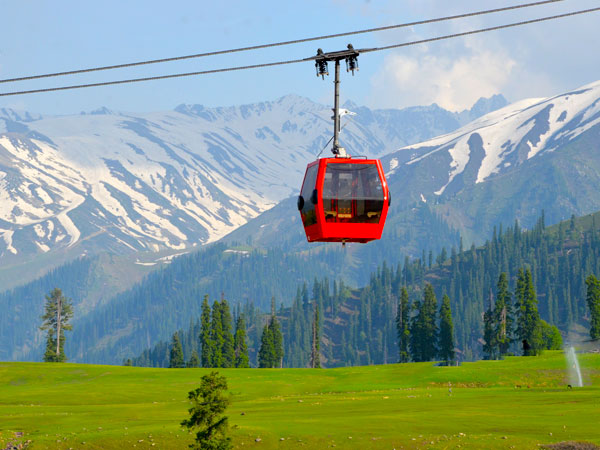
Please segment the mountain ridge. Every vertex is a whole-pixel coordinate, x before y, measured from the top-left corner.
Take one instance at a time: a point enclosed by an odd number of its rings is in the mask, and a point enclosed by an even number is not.
[[[117,253],[134,253],[140,251],[170,251],[174,253],[215,241],[297,191],[301,182],[306,163],[323,149],[331,134],[330,108],[291,94],[274,101],[239,106],[208,108],[201,105],[179,105],[173,111],[136,114],[115,111],[102,107],[90,112],[67,116],[50,116],[5,109],[0,110],[0,272],[7,267],[24,267],[40,259],[59,263],[108,249]],[[398,147],[459,126],[458,115],[434,106],[401,110],[371,110],[361,106],[355,119],[348,121],[343,133],[344,146],[353,153],[376,156]],[[15,277],[0,275],[10,288],[15,285]]]

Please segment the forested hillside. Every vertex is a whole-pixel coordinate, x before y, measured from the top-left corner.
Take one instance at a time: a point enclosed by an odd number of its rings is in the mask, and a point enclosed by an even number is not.
[[[0,294],[0,306],[4,312],[0,318],[0,346],[3,359],[38,360],[42,354],[43,338],[38,329],[43,312],[44,296],[55,287],[61,288],[67,297],[72,298],[75,309],[73,339],[68,339],[67,352],[74,361],[102,363],[120,362],[120,358],[169,338],[174,328],[188,327],[190,318],[197,315],[199,302],[206,293],[217,299],[223,292],[232,302],[252,302],[261,311],[267,311],[272,297],[286,306],[291,306],[298,286],[317,277],[341,277],[354,288],[368,283],[370,274],[383,259],[395,263],[403,259],[402,243],[411,242],[411,257],[416,255],[420,247],[439,249],[446,242],[458,242],[458,234],[452,230],[423,203],[414,205],[410,218],[399,220],[397,227],[387,227],[384,236],[386,244],[378,243],[349,245],[344,249],[339,245],[306,245],[292,249],[282,243],[291,238],[305,242],[301,225],[281,230],[276,240],[282,249],[273,244],[262,248],[246,236],[237,236],[250,245],[239,245],[233,240],[173,258],[150,259],[159,262],[134,264],[132,258],[104,254],[94,258],[83,258],[59,268],[34,282]],[[133,285],[136,280],[141,280],[138,285],[124,292],[124,287]],[[142,281],[143,273],[156,272]],[[289,209],[297,216],[294,204]]]
[[[277,249],[262,250],[245,247],[228,247],[222,244],[215,244],[198,252],[174,259],[170,266],[152,273],[141,283],[132,289],[116,297],[106,304],[74,323],[74,329],[67,341],[65,350],[68,356],[76,361],[114,363],[139,352],[162,339],[168,339],[176,329],[187,325],[200,315],[201,302],[205,294],[217,299],[223,293],[234,302],[252,302],[259,308],[266,310],[273,296],[279,300],[293,298],[297,285],[304,280],[325,274],[340,264],[341,252],[335,252],[328,255],[329,265],[304,255],[285,254]]]
[[[497,229],[490,240],[480,247],[443,249],[437,257],[430,253],[412,261],[407,258],[403,265],[389,266],[385,263],[372,274],[368,285],[360,289],[350,289],[341,282],[316,278],[310,288],[304,284],[299,286],[291,307],[279,307],[278,314],[284,337],[284,367],[306,367],[310,356],[310,336],[314,304],[318,304],[322,316],[321,363],[327,367],[348,365],[389,363],[399,361],[395,321],[401,287],[407,286],[411,302],[421,299],[424,284],[429,281],[434,287],[439,304],[444,293],[450,296],[459,360],[474,360],[482,357],[483,313],[495,291],[499,275],[505,271],[508,275],[510,288],[513,292],[519,268],[528,267],[532,272],[541,318],[565,333],[574,324],[586,324],[585,277],[600,272],[600,212],[596,214],[570,220],[546,228],[543,214],[533,230],[523,230],[517,222],[511,227]],[[256,353],[260,340],[260,331],[267,319],[266,315],[258,313],[252,304],[236,308],[235,314],[245,313],[252,364],[256,365]],[[138,364],[164,366],[167,358],[168,345],[163,343],[134,361]],[[184,342],[197,341],[197,329],[191,327],[185,334]]]

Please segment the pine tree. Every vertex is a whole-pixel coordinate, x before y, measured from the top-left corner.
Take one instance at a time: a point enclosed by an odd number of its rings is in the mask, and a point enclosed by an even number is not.
[[[230,402],[228,397],[223,394],[228,389],[226,378],[215,372],[202,377],[200,387],[188,393],[188,398],[192,403],[192,407],[188,410],[190,418],[182,421],[181,425],[186,427],[190,430],[199,429],[196,434],[195,443],[189,447],[195,449],[228,450],[232,448],[231,439],[228,435],[228,418],[223,415]]]
[[[223,340],[223,345],[221,351],[223,359],[223,365],[220,367],[229,368],[235,367],[235,360],[234,339],[232,329],[232,319],[228,302],[223,298],[220,305],[221,321],[221,325]]]
[[[439,343],[438,345],[440,358],[445,361],[448,366],[455,361],[455,354],[454,331],[451,308],[450,299],[447,295],[444,294],[440,311],[440,322]]]
[[[409,344],[410,338],[410,306],[407,288],[403,286],[401,290],[400,299],[398,305],[398,310],[396,318],[396,327],[399,351],[399,362],[404,363],[410,360]]]
[[[496,337],[493,311],[488,308],[485,312],[483,316],[484,325],[483,344],[483,348],[484,358],[489,360],[496,359]]]
[[[517,283],[517,298],[518,304],[517,333],[523,345],[523,356],[534,356],[540,354],[543,346],[541,325],[539,313],[537,307],[537,300],[530,270],[524,271],[520,268]]]
[[[178,332],[173,334],[170,350],[169,364],[169,368],[181,368],[185,367],[183,351],[181,343]]]
[[[410,330],[411,338],[411,355],[413,360],[417,362],[430,361],[434,359],[437,354],[436,344],[437,338],[437,327],[436,323],[437,307],[437,299],[433,287],[430,283],[426,283],[422,302],[415,302],[415,308],[417,312],[413,319]]]
[[[57,357],[56,352],[56,341],[53,336],[49,331],[47,336],[45,352],[44,351],[43,360],[45,362],[60,362]]]
[[[493,295],[491,289],[490,290],[488,300],[488,307],[483,316],[484,323],[483,350],[485,359],[493,360],[498,358],[499,350],[499,346],[497,338],[497,331],[496,333],[497,326],[495,310],[493,304]]]
[[[243,314],[240,314],[236,322],[236,327],[234,339],[235,363],[235,368],[248,368],[250,367],[249,363],[248,350],[246,342],[246,331],[244,318]]]
[[[590,314],[590,336],[592,340],[600,339],[600,281],[592,274],[587,277],[586,281],[587,290],[586,301]]]
[[[261,338],[261,343],[258,356],[259,368],[273,368],[275,359],[276,358],[271,327],[267,324],[265,324]]]
[[[193,350],[191,354],[190,358],[186,365],[187,368],[199,368],[201,364],[200,358],[197,351]]]
[[[46,296],[45,313],[42,317],[43,323],[40,329],[48,332],[47,336],[46,349],[44,356],[44,362],[65,362],[67,359],[64,350],[65,338],[64,331],[73,329],[69,322],[73,315],[71,300],[63,296],[61,289],[55,288]]]
[[[221,309],[221,303],[215,301],[212,306],[211,323],[211,342],[213,351],[212,352],[212,367],[220,368],[224,366],[224,359],[222,351],[224,344],[224,340],[223,325]]]
[[[497,285],[496,301],[493,320],[494,324],[494,337],[498,347],[499,357],[508,353],[510,345],[512,341],[512,326],[513,322],[512,313],[512,304],[511,295],[508,289],[508,279],[506,273],[502,272],[499,277]]]
[[[320,326],[319,307],[315,302],[314,311],[312,326],[312,340],[311,353],[311,368],[321,368],[320,357]]]
[[[201,350],[201,364],[203,368],[213,367],[213,363],[214,345],[211,336],[212,335],[211,328],[211,312],[208,300],[208,295],[205,295],[202,303],[201,322],[200,340]]]
[[[272,340],[273,340],[273,363],[272,367],[282,367],[283,363],[283,358],[284,354],[283,347],[283,337],[280,325],[277,319],[276,315],[272,315],[270,324]]]

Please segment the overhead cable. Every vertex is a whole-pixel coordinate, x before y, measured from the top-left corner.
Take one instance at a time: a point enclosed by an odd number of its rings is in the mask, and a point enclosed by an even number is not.
[[[517,5],[444,17],[418,21],[407,23],[347,32],[299,39],[274,43],[264,44],[237,48],[182,56],[136,62],[96,67],[60,72],[19,77],[0,80],[0,83],[5,83],[71,75],[99,71],[118,69],[153,64],[185,60],[189,59],[255,50],[276,47],[307,42],[381,31],[440,22],[508,11],[564,1],[565,0],[546,0],[536,2]]]
[[[292,64],[314,60],[316,56],[307,58],[259,64],[216,69],[194,72],[173,74],[149,77],[104,82],[38,89],[28,90],[13,92],[0,93],[0,97],[27,94],[58,91],[122,84],[194,76],[261,68]],[[498,30],[558,19],[600,11],[600,7],[571,12],[558,15],[550,16],[497,26],[447,35],[415,41],[375,48],[361,49],[358,52],[363,53],[380,51],[432,42],[475,34]]]

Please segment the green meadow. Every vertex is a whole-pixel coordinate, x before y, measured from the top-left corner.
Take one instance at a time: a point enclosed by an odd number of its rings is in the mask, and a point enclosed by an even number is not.
[[[512,357],[502,361],[483,361],[442,368],[429,363],[420,363],[328,369],[220,369],[220,373],[227,376],[232,403],[228,413],[234,445],[237,449],[338,448],[374,449],[429,448],[436,449],[539,448],[539,444],[549,444],[564,441],[584,441],[600,444],[600,354],[579,354],[585,387],[568,389],[567,365],[563,353],[547,351],[540,357]],[[199,378],[210,369],[165,369],[69,364],[0,362],[0,449],[4,449],[11,438],[15,442],[31,441],[30,449],[112,449],[133,448],[184,449],[193,438],[178,425],[187,415],[187,392],[199,386]]]

